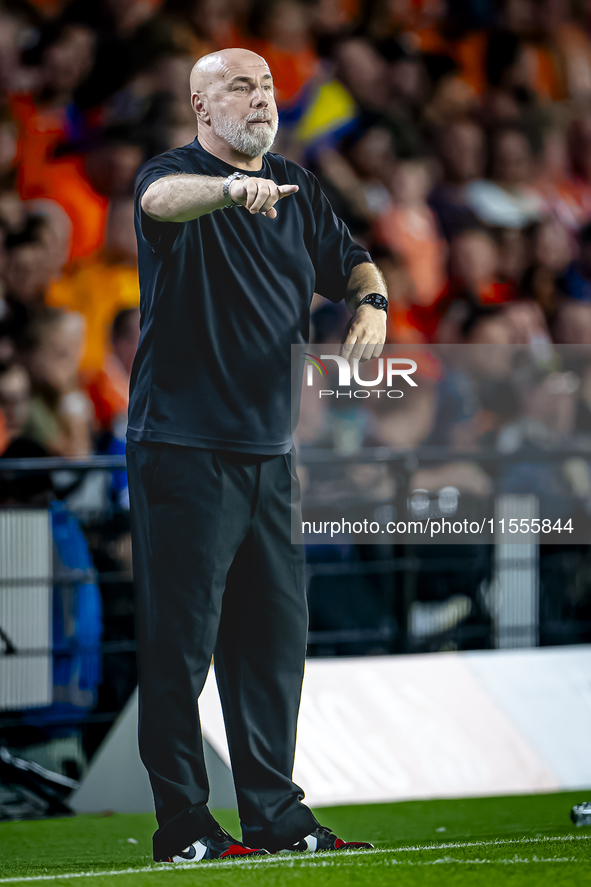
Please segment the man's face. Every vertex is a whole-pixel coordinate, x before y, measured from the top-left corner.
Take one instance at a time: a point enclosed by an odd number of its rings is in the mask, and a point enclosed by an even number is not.
[[[278,117],[271,74],[265,62],[251,53],[245,53],[242,57],[238,56],[224,62],[209,77],[209,82],[204,89],[192,96],[193,106],[201,120],[198,110],[200,106],[208,113],[213,132],[237,151],[252,158],[260,156],[271,148],[278,128]]]

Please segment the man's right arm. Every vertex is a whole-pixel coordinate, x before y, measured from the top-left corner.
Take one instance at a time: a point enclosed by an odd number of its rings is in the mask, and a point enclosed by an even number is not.
[[[224,178],[190,174],[166,175],[151,183],[142,196],[141,203],[142,210],[152,219],[165,222],[184,222],[193,220],[219,209],[230,206],[232,202],[242,205],[253,214],[260,212],[265,214],[268,218],[275,218],[277,213],[273,206],[282,198],[298,191],[298,185],[278,185],[271,180],[253,177],[248,177],[231,182],[229,191],[232,201],[223,196]]]

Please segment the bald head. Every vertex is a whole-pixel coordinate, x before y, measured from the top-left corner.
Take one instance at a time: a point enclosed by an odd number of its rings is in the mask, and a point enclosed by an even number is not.
[[[216,87],[230,77],[235,69],[260,69],[263,65],[270,77],[270,72],[265,59],[252,51],[240,48],[232,48],[213,52],[202,57],[194,64],[190,77],[190,84],[191,94],[200,93],[208,94],[212,87]]]
[[[235,48],[218,51],[202,57],[193,67],[190,78],[191,94],[191,103],[198,121],[198,141],[209,152],[231,164],[256,162],[253,168],[260,168],[260,157],[271,148],[277,131],[278,119],[271,73],[265,59],[250,50]]]

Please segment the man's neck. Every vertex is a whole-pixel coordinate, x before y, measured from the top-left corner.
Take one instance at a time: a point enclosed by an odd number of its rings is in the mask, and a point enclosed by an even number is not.
[[[258,171],[262,169],[262,155],[252,158],[237,151],[224,140],[216,138],[211,138],[209,132],[201,133],[198,132],[197,139],[202,148],[224,162],[238,169],[242,169],[248,171]]]

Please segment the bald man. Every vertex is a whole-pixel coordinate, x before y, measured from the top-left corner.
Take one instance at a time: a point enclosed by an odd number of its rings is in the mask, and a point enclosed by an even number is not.
[[[343,352],[352,359],[377,357],[385,338],[387,299],[382,277],[333,212],[313,176],[291,161],[270,152],[279,124],[270,70],[261,56],[236,48],[200,58],[191,75],[191,100],[199,128],[194,142],[153,159],[140,170],[135,198],[141,297],[141,339],[132,372],[128,432],[128,463],[132,521],[140,699],[139,750],[150,775],[159,827],[152,842],[156,861],[185,862],[289,850],[299,852],[371,846],[346,843],[320,824],[303,803],[304,792],[292,780],[296,729],[306,648],[307,618],[302,548],[291,541],[292,486],[298,484],[291,458],[291,343],[306,344],[313,291],[335,302],[345,299],[353,315]],[[213,656],[224,715],[244,843],[223,832],[207,808],[208,788],[197,703]]]

